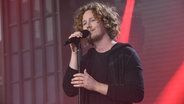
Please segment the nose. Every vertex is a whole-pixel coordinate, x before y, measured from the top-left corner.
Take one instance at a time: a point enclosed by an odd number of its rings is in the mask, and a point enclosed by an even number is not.
[[[88,30],[92,27],[90,22],[88,22],[87,25],[87,27],[86,27]]]

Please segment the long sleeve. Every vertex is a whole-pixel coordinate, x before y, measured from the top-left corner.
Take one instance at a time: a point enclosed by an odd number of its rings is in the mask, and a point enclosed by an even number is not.
[[[74,88],[72,84],[71,83],[71,79],[72,79],[74,74],[78,73],[78,71],[76,70],[71,69],[68,65],[68,67],[66,73],[63,80],[63,88],[65,92],[67,95],[72,97],[73,96],[77,95],[78,93],[78,88]]]
[[[76,96],[78,93],[78,88],[73,87],[73,85],[71,83],[71,79],[72,79],[74,74],[78,73],[78,70],[75,70],[68,66],[68,67],[63,80],[63,88],[65,92],[67,95],[73,97],[71,96]],[[86,59],[87,55],[85,55],[81,57],[81,63],[80,61],[81,66],[80,64],[81,70],[81,72],[83,72],[85,68],[86,64]]]
[[[122,79],[120,83],[113,84],[115,83],[110,84],[108,89],[107,96],[111,98],[112,100],[119,101],[139,102],[143,100],[144,94],[144,85],[143,80],[142,69],[139,57],[138,56],[135,51],[131,48],[127,48],[128,50],[128,51],[126,50],[128,54],[124,53],[127,54],[122,56],[124,57],[118,56],[122,59],[118,60],[118,61],[122,62],[120,66],[124,66],[118,68],[118,72],[115,73],[119,73],[121,78]],[[122,60],[124,61],[119,61]]]

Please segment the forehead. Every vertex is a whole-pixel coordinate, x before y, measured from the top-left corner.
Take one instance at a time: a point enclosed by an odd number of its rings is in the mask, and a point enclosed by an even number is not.
[[[92,10],[86,10],[88,11],[84,12],[83,16],[83,20],[93,17],[94,17]]]

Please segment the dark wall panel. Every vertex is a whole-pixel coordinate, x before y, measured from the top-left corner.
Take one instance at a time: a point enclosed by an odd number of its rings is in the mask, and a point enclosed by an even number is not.
[[[142,13],[142,17],[145,29],[143,56],[142,55],[143,60],[145,81],[145,98],[142,104],[150,104],[154,103],[156,99],[160,97],[160,94],[170,80],[178,69],[182,63],[184,59],[184,38],[183,33],[184,35],[184,28],[183,30],[184,24],[184,8],[183,10],[184,6],[183,0],[142,0],[141,9]],[[179,89],[171,89],[174,90],[181,90]],[[168,100],[172,100],[170,99],[165,99]],[[163,95],[166,96],[168,95]]]

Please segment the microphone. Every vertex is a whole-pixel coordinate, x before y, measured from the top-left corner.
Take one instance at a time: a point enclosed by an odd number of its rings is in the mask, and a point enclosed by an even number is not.
[[[83,33],[82,34],[82,37],[78,38],[79,37],[73,37],[67,40],[64,44],[64,46],[65,46],[71,43],[76,43],[76,45],[79,41],[80,43],[80,39],[85,38],[90,35],[90,32],[87,30],[83,30],[79,32]]]

